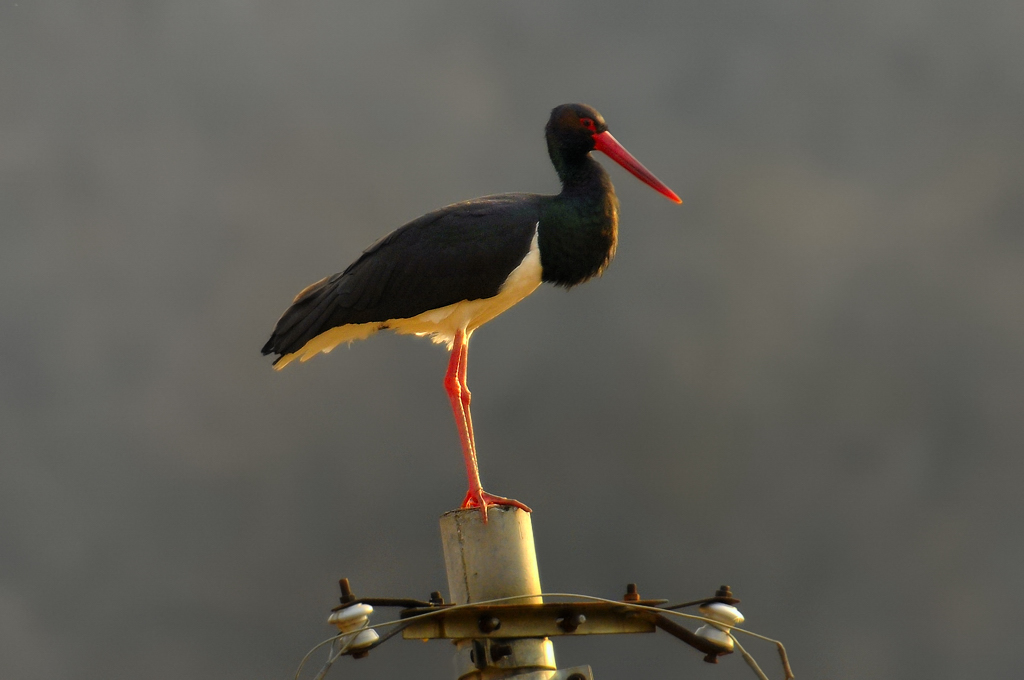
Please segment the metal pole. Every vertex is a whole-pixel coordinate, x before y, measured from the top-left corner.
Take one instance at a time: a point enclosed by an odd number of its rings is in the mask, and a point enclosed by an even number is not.
[[[493,506],[488,508],[488,520],[485,524],[478,508],[449,511],[441,517],[440,523],[451,602],[458,604],[474,603],[497,598],[524,595],[539,595],[518,602],[541,603],[541,589],[530,514],[517,508]],[[457,649],[455,661],[458,680],[494,680],[542,671],[556,671],[552,642],[547,638],[523,639],[484,639],[455,641]],[[501,621],[493,617],[484,617],[479,623],[482,632],[500,631]]]

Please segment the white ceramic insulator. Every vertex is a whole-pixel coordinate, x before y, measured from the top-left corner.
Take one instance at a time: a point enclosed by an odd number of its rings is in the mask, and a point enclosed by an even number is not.
[[[341,632],[351,632],[357,630],[366,624],[370,615],[374,611],[371,605],[359,603],[334,612],[329,617],[328,622],[338,627]]]
[[[695,635],[708,640],[728,651],[732,651],[734,647],[734,642],[730,636],[725,632],[712,625],[704,625],[696,630]]]
[[[732,627],[740,624],[745,620],[743,615],[734,607],[730,605],[718,602],[712,602],[701,606],[700,611],[703,616],[715,622],[714,625],[723,631],[728,632]]]
[[[349,649],[358,649],[372,645],[379,639],[378,633],[372,629],[369,629],[359,632],[349,646]]]

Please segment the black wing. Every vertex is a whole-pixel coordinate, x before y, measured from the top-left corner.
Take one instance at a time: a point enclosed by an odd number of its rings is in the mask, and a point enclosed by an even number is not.
[[[423,216],[403,226],[373,244],[345,270],[311,285],[300,293],[278,322],[262,353],[284,355],[298,351],[313,338],[334,327],[410,317],[465,300],[483,299],[496,295],[509,274],[527,255],[539,219],[541,196],[527,194],[507,194],[454,204]]]

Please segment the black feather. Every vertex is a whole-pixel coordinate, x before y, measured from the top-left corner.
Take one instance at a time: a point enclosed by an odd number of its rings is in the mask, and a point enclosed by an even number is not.
[[[526,194],[507,194],[458,203],[428,214],[403,226],[373,244],[345,270],[314,284],[300,294],[279,320],[262,353],[284,355],[296,352],[318,335],[339,326],[406,318],[462,301],[489,298],[497,294],[508,276],[526,257],[541,214],[543,197]]]

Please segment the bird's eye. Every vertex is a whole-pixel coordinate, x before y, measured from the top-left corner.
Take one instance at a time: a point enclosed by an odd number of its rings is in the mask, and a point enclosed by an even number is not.
[[[587,118],[581,118],[580,121],[581,125],[587,129],[592,132],[596,132],[596,125],[593,119]]]

